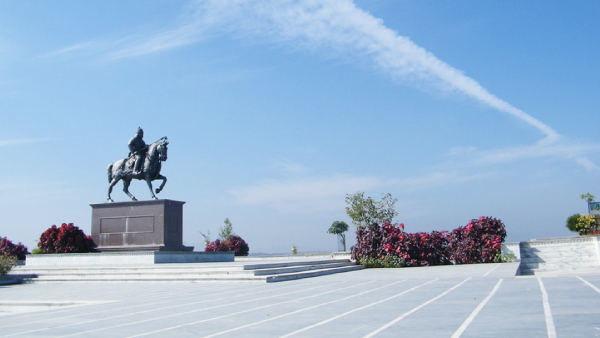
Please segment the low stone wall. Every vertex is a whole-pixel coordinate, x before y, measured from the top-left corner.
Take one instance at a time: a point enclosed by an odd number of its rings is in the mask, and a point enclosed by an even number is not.
[[[36,266],[97,266],[149,265],[167,263],[191,263],[214,262],[234,262],[234,252],[180,252],[142,251],[140,252],[124,252],[102,253],[82,253],[60,254],[49,254],[27,255],[26,264],[27,267]]]
[[[503,255],[512,254],[516,257],[517,261],[521,261],[520,243],[516,242],[511,242],[513,243],[503,243],[501,248],[501,252]]]

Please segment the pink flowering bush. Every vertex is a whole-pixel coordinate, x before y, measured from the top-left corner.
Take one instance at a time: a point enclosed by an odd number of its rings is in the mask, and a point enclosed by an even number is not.
[[[351,248],[352,258],[361,263],[370,261],[372,259],[385,259],[389,255],[400,258],[403,262],[403,266],[423,266],[449,264],[450,255],[446,238],[446,232],[437,232],[427,233],[423,232],[415,233],[405,233],[403,223],[396,226],[388,222],[381,226],[377,224],[373,224],[368,227],[360,227],[357,231],[357,244]]]
[[[63,223],[59,229],[56,225],[53,225],[42,234],[38,243],[38,247],[43,254],[62,253],[81,253],[94,252],[96,245],[93,241],[90,236],[86,236],[84,232],[72,223],[67,224]]]
[[[205,249],[205,252],[210,252],[233,251],[235,254],[235,256],[247,256],[249,253],[249,246],[240,236],[236,235],[230,235],[224,242],[218,239],[208,244]]]
[[[381,226],[375,224],[365,227],[359,227],[357,231],[357,244],[351,248],[352,258],[364,265],[376,266],[384,260],[397,257],[402,261],[404,266],[425,266],[450,264],[479,263],[493,262],[494,258],[501,253],[501,244],[506,236],[506,232],[501,221],[493,218],[483,217],[478,220],[473,220],[465,227],[456,228],[451,234],[445,231],[439,231],[411,233],[404,233],[404,224],[394,225],[388,222]]]
[[[25,260],[26,256],[25,255],[29,253],[26,246],[21,243],[15,244],[6,237],[0,237],[0,256],[15,257],[19,260]]]
[[[485,216],[476,220],[472,220],[464,227],[460,227],[452,231],[448,237],[452,254],[452,260],[457,264],[488,263],[493,262],[495,257],[501,254],[501,244],[505,241],[506,233],[505,227],[501,220]]]

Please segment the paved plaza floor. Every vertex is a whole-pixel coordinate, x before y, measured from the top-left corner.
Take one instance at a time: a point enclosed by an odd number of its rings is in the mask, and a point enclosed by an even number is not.
[[[0,337],[293,337],[591,337],[600,337],[600,273],[574,273],[557,277],[515,277],[516,263],[393,269],[372,269],[279,283],[107,283],[31,284],[0,286]]]

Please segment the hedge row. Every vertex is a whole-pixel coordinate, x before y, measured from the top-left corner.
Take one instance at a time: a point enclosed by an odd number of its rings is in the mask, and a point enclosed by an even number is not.
[[[388,256],[398,257],[403,260],[404,266],[426,266],[435,265],[484,263],[493,262],[496,257],[501,254],[501,245],[506,236],[505,226],[500,220],[489,217],[483,217],[471,221],[464,227],[459,227],[451,232],[441,231],[410,233],[405,233],[403,223],[397,226],[387,223],[382,226],[374,223],[368,227],[359,227],[357,231],[357,244],[351,248],[352,258],[361,263],[377,259],[384,259]]]

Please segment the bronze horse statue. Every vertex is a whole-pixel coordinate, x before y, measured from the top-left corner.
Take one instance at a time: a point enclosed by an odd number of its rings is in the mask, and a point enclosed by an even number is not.
[[[132,179],[145,180],[149,188],[152,199],[158,199],[153,192],[152,181],[162,179],[162,184],[156,190],[157,195],[161,191],[166,183],[167,178],[160,174],[161,168],[161,162],[167,160],[167,148],[168,142],[167,137],[163,137],[147,147],[146,154],[143,165],[143,170],[137,174],[134,171],[133,157],[126,158],[109,164],[107,171],[109,184],[107,202],[114,202],[111,197],[112,188],[121,180],[123,180],[123,191],[134,201],[138,200],[130,193],[128,189]]]

